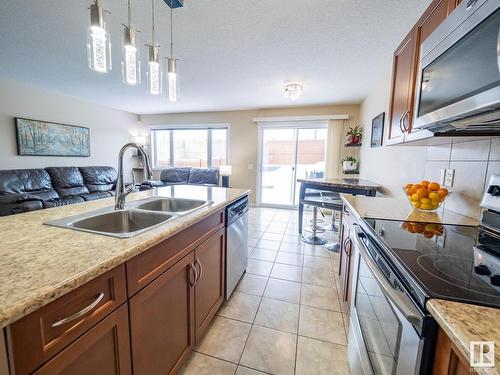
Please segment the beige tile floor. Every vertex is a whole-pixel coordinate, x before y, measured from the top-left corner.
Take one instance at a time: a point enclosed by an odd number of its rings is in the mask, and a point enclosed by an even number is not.
[[[222,306],[204,338],[184,368],[181,374],[194,375],[223,375],[227,374],[246,375],[273,374],[294,375],[348,374],[346,329],[345,325],[346,317],[342,315],[337,286],[338,255],[329,251],[323,246],[312,246],[301,243],[297,231],[297,211],[265,208],[251,208],[249,215],[249,261],[247,270],[229,301]],[[330,239],[334,239],[334,234],[329,234]]]

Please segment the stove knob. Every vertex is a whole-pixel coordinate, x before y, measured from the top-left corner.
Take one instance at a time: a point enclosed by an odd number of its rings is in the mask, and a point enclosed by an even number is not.
[[[490,280],[491,284],[495,286],[500,287],[500,274],[496,274],[492,276],[491,275]]]
[[[488,189],[487,193],[495,197],[500,196],[500,186],[496,185],[490,185]]]
[[[476,274],[481,275],[485,275],[489,276],[491,273],[489,269],[486,265],[482,264],[478,264],[480,265],[474,267]]]

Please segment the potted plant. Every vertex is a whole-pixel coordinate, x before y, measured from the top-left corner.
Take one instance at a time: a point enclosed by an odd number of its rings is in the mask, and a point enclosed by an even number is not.
[[[358,163],[356,159],[352,156],[347,156],[343,158],[341,162],[342,166],[344,172],[353,171],[357,170],[358,168]]]
[[[351,144],[356,144],[360,143],[362,135],[363,130],[362,127],[357,125],[358,126],[350,127],[349,128],[346,134],[348,137],[348,143]]]

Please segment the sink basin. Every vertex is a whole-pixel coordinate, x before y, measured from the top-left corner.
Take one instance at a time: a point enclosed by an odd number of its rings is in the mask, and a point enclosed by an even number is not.
[[[47,222],[46,224],[100,234],[123,238],[132,237],[150,229],[155,226],[166,222],[175,216],[166,213],[141,211],[137,210],[124,210],[122,211],[113,211],[101,213],[88,213],[83,217],[79,216],[77,219],[73,218],[68,218]]]
[[[187,213],[203,207],[211,203],[207,201],[201,200],[178,198],[161,198],[137,205],[135,208],[139,210],[158,211],[164,212],[173,213],[178,215]]]

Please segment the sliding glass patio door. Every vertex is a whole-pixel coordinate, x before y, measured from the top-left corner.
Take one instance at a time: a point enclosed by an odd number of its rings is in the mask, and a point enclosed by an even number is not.
[[[319,178],[324,176],[325,170],[327,135],[327,126],[312,127],[288,126],[261,126],[259,130],[260,134],[259,139],[260,160],[259,177],[259,204],[269,206],[298,206],[299,183],[296,182],[297,178]]]

